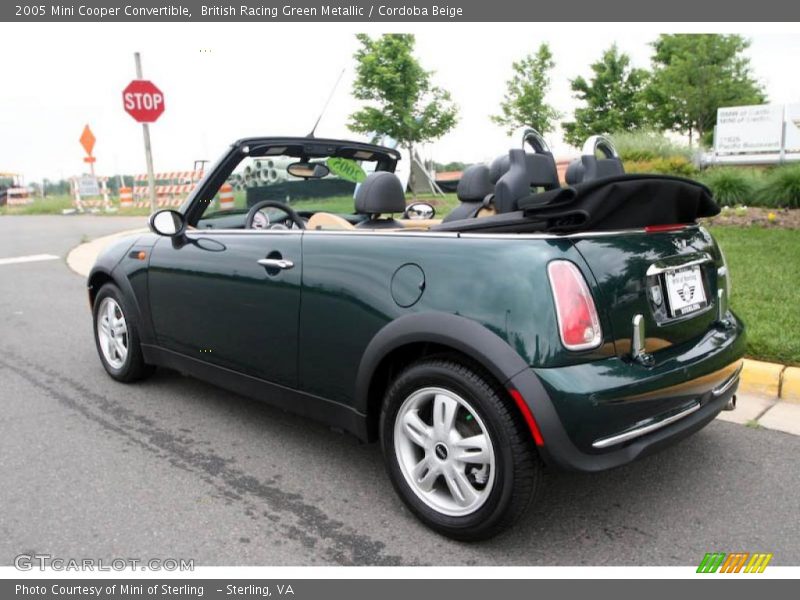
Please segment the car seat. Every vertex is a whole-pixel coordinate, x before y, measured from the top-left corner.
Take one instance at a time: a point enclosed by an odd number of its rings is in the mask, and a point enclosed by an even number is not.
[[[356,193],[354,204],[356,214],[367,215],[367,219],[358,224],[356,228],[383,229],[403,228],[403,224],[391,217],[381,218],[383,214],[404,213],[406,205],[404,191],[400,181],[395,174],[387,171],[377,171],[368,175],[360,185]]]
[[[490,168],[483,164],[477,164],[469,167],[464,171],[457,187],[456,193],[460,203],[442,220],[445,222],[475,217],[486,207],[494,190],[494,186],[490,179]]]
[[[584,144],[581,157],[572,161],[568,166],[565,176],[566,182],[570,185],[611,177],[616,177],[625,173],[622,161],[611,141],[602,136],[591,136]],[[598,152],[602,154],[602,158],[597,157]]]

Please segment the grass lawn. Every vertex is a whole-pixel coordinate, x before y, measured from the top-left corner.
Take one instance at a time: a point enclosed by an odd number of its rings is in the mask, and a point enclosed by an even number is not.
[[[753,358],[787,364],[800,365],[800,230],[767,229],[755,227],[750,228],[712,227],[711,231],[726,254],[732,278],[731,307],[746,324],[748,340],[748,355]]]

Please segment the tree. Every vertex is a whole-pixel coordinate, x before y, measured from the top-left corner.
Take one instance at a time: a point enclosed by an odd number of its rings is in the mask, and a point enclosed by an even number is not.
[[[506,128],[509,134],[521,126],[533,126],[541,135],[554,130],[554,123],[563,115],[545,101],[550,87],[550,72],[555,66],[552,53],[547,43],[542,43],[534,54],[527,55],[523,59],[512,64],[513,76],[507,82],[507,91],[501,104],[501,114],[491,116],[492,121]]]
[[[456,125],[458,110],[448,92],[432,84],[431,80],[432,72],[424,69],[413,55],[415,37],[411,34],[385,34],[375,40],[365,34],[356,34],[361,45],[354,55],[356,62],[356,76],[353,87],[353,94],[356,99],[372,103],[353,113],[350,117],[349,129],[361,133],[373,133],[390,136],[408,150],[413,161],[414,145],[436,139],[448,132]]]
[[[749,41],[739,35],[701,34],[664,34],[653,43],[653,73],[647,89],[647,96],[654,109],[655,119],[662,127],[688,135],[690,146],[694,137],[701,139],[713,130],[717,109],[721,107],[764,103],[766,99],[763,87],[753,76],[749,59],[743,53],[749,46]]]
[[[574,113],[574,121],[562,123],[565,133],[564,137],[567,142],[576,147],[591,135],[604,134],[641,129],[647,127],[647,108],[643,93],[648,75],[645,69],[631,68],[629,55],[620,52],[615,44],[603,52],[601,59],[591,65],[593,76],[588,83],[581,75],[570,81],[576,99],[584,102],[585,106],[577,108]]]

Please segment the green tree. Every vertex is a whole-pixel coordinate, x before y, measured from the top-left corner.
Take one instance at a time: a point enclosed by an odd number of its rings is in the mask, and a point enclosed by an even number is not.
[[[523,59],[512,64],[513,76],[507,82],[507,90],[501,105],[501,114],[491,116],[492,121],[506,128],[509,134],[520,126],[531,126],[542,134],[553,131],[556,122],[563,115],[545,100],[550,87],[550,72],[555,66],[552,53],[547,43],[542,43],[534,54],[527,55]]]
[[[653,72],[647,90],[647,97],[654,109],[655,120],[662,127],[688,135],[691,146],[693,139],[707,140],[716,122],[716,110],[721,107],[764,103],[766,99],[763,87],[753,76],[749,58],[743,53],[749,46],[749,41],[739,35],[701,34],[663,34],[653,43],[654,53],[652,58]]]
[[[448,92],[432,84],[431,80],[432,72],[425,70],[413,55],[415,37],[411,34],[386,34],[374,39],[365,34],[357,34],[357,38],[361,45],[354,55],[356,62],[356,76],[353,87],[353,94],[356,99],[371,103],[350,115],[349,128],[355,132],[385,134],[396,140],[414,156],[413,145],[437,139],[456,126],[458,110]]]
[[[647,127],[647,109],[643,93],[648,75],[646,70],[631,67],[629,55],[620,52],[615,44],[603,52],[601,59],[591,65],[593,75],[589,82],[580,75],[570,82],[575,98],[585,103],[574,111],[574,121],[562,123],[565,141],[576,147],[591,135],[637,130]]]

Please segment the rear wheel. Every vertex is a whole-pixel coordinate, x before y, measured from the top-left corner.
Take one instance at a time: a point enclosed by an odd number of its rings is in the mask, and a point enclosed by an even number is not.
[[[410,366],[392,382],[386,395],[381,418],[381,439],[388,473],[396,490],[413,513],[430,527],[447,536],[463,540],[477,540],[492,537],[514,523],[525,511],[539,487],[541,466],[529,433],[505,400],[505,391],[480,371],[451,360],[427,359]]]
[[[102,364],[111,377],[121,382],[131,382],[148,376],[154,371],[153,367],[144,363],[136,321],[132,310],[126,310],[126,303],[118,287],[110,283],[101,287],[96,296],[93,309],[95,342]]]

